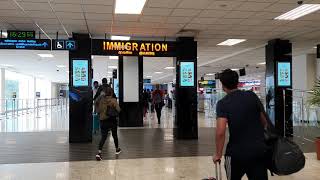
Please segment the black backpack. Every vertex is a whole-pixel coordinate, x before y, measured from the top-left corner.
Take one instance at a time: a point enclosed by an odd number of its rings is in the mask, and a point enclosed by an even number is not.
[[[300,149],[298,145],[287,138],[280,137],[273,143],[271,147],[270,152],[268,159],[268,169],[273,173],[281,176],[282,175],[289,175],[297,172],[304,168],[305,164],[305,157],[303,153]]]

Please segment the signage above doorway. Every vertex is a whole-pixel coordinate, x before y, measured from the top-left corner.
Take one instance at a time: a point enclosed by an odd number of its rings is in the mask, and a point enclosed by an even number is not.
[[[30,40],[26,39],[0,39],[0,49],[20,49],[25,50],[23,49],[32,50],[51,50],[51,41],[48,39],[34,39]]]
[[[160,57],[175,57],[176,55],[176,43],[174,42],[160,41],[122,41],[102,40],[101,40],[96,39],[92,40],[92,51],[93,55],[119,56],[139,56]]]

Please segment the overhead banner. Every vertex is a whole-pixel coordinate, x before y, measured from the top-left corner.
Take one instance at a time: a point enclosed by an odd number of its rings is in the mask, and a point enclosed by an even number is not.
[[[18,49],[37,50],[51,50],[51,41],[48,39],[36,39],[32,40],[26,39],[0,39],[0,49]]]
[[[95,55],[118,56],[139,56],[160,57],[175,57],[176,55],[176,43],[174,42],[160,41],[117,41],[107,40],[96,39],[92,40],[92,54]]]

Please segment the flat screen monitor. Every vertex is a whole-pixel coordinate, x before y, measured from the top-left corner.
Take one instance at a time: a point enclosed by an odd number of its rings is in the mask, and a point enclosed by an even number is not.
[[[287,87],[291,86],[291,63],[289,62],[277,62],[277,83],[278,87]]]
[[[119,80],[117,79],[113,79],[113,86],[114,92],[117,98],[119,97]]]
[[[195,86],[195,82],[194,67],[194,62],[180,62],[180,86],[183,87],[193,87]]]
[[[76,87],[82,87],[89,86],[89,78],[88,76],[89,72],[88,64],[88,60],[81,60],[75,59],[72,61],[73,73],[73,86]]]

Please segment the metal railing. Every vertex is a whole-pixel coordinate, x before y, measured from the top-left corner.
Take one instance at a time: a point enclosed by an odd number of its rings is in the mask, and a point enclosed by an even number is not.
[[[54,108],[64,109],[67,110],[69,106],[68,98],[52,98],[48,99],[48,98],[43,99],[39,98],[33,99],[23,99],[13,98],[11,99],[0,99],[0,109],[1,119],[7,118],[5,119],[7,119],[16,117],[27,114],[34,113],[38,118],[40,115],[40,111],[44,111],[46,115],[47,113],[48,115],[48,111],[53,109]]]

